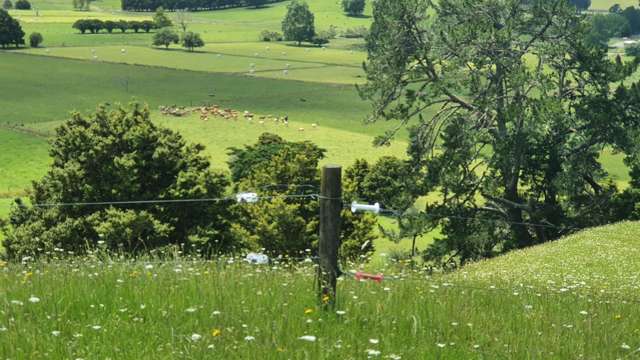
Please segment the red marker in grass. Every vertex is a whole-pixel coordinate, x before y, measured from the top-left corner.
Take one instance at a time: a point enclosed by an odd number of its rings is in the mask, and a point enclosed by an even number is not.
[[[371,280],[375,281],[379,283],[382,282],[383,278],[384,278],[383,274],[377,274],[377,275],[361,272],[356,272],[355,275],[356,280],[360,281],[363,280]]]

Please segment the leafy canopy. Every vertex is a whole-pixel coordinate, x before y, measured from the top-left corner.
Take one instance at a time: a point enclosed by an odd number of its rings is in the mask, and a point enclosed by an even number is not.
[[[344,12],[351,16],[355,16],[362,15],[364,11],[365,7],[365,0],[342,0],[342,5]]]
[[[308,141],[300,142],[289,142],[274,134],[265,133],[261,135],[256,144],[230,149],[229,166],[237,191],[255,191],[261,196],[300,195],[317,193],[320,183],[318,163],[324,156],[325,150]],[[235,221],[233,225],[233,231],[236,241],[256,250],[263,249],[270,254],[296,256],[307,255],[316,253],[319,228],[318,203],[315,199],[303,198],[275,198],[254,204],[236,205],[233,210]],[[354,215],[344,210],[341,234],[342,242],[340,252],[343,259],[355,260],[372,252],[373,248],[375,218],[368,216]]]
[[[187,144],[179,134],[157,126],[151,121],[148,109],[134,103],[129,108],[100,106],[94,114],[87,116],[76,113],[57,130],[50,151],[52,163],[46,175],[34,183],[29,198],[29,204],[46,204],[98,202],[117,202],[184,199],[221,198],[229,182],[224,175],[211,170],[209,160],[202,154],[203,146]],[[181,245],[185,251],[200,251],[205,255],[234,249],[228,238],[227,206],[226,202],[189,204],[158,203],[144,204],[110,204],[91,206],[74,205],[33,207],[19,201],[10,214],[11,228],[3,244],[9,257],[30,256],[48,254],[56,249],[81,253],[100,244],[111,250],[130,252],[148,251],[170,245]]]
[[[368,83],[360,88],[362,96],[374,104],[373,119],[397,120],[403,125],[411,122],[409,151],[412,173],[423,180],[426,190],[438,194],[439,201],[430,202],[423,214],[430,228],[440,227],[442,235],[427,251],[426,258],[443,263],[460,263],[554,239],[570,231],[615,220],[611,213],[618,191],[602,165],[599,154],[606,147],[625,153],[628,163],[637,164],[637,135],[640,128],[639,87],[625,78],[635,70],[638,61],[609,60],[607,49],[585,40],[589,28],[584,18],[566,0],[492,1],[441,0],[436,3],[426,0],[379,0],[374,3],[374,21],[367,41],[368,59],[366,65]],[[387,143],[394,134],[390,132],[378,138],[379,143]]]
[[[20,25],[19,22],[12,17],[10,15],[6,10],[0,8],[0,47],[5,48],[9,45],[13,45],[17,47],[20,45],[24,44],[24,38],[25,34]]]
[[[308,3],[297,0],[293,0],[287,7],[287,12],[282,22],[282,29],[285,39],[289,41],[295,41],[299,45],[304,41],[310,42],[315,34],[314,15],[309,9]]]
[[[182,43],[183,47],[187,48],[190,52],[194,50],[194,48],[202,47],[204,46],[204,42],[201,38],[199,34],[195,33],[189,31],[183,34]]]
[[[153,46],[165,46],[166,49],[173,43],[178,44],[180,39],[177,33],[173,29],[165,27],[166,28],[162,28],[155,33],[153,37]]]
[[[164,9],[162,7],[158,7],[160,8],[157,8],[153,18],[153,21],[155,25],[155,27],[159,29],[167,27],[171,27],[173,24],[171,20],[169,18],[165,13]]]

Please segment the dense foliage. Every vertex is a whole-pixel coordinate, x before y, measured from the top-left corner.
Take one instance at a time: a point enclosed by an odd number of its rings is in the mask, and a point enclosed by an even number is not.
[[[46,175],[39,181],[34,182],[28,204],[46,204],[41,206],[31,206],[19,201],[12,209],[10,216],[11,227],[3,244],[8,257],[15,258],[53,253],[58,250],[78,254],[100,245],[110,250],[132,253],[146,252],[170,245],[180,246],[183,251],[197,251],[207,254],[230,251],[233,246],[228,235],[229,225],[225,217],[228,205],[224,202],[211,202],[188,204],[165,203],[135,204],[118,202],[158,200],[217,198],[224,196],[228,181],[223,174],[212,171],[208,159],[202,155],[202,145],[188,145],[178,133],[155,126],[149,117],[149,110],[138,105],[132,107],[109,109],[101,106],[91,117],[76,113],[58,129],[50,150],[52,164]],[[111,202],[103,205],[72,205],[77,202]],[[52,203],[69,205],[45,206]]]
[[[19,22],[9,15],[9,14],[6,10],[0,9],[0,46],[5,49],[7,46],[12,45],[18,47],[24,43],[24,36],[25,34],[20,25]]]
[[[2,9],[7,10],[9,10],[13,8],[13,2],[12,4],[11,0],[4,0],[2,4]]]
[[[593,44],[600,44],[604,46],[607,46],[609,40],[614,37],[622,37],[631,35],[631,29],[628,20],[623,16],[619,14],[596,14],[590,18],[590,30],[585,37]]]
[[[30,10],[31,8],[31,3],[27,0],[16,0],[14,5],[16,10]]]
[[[344,12],[351,16],[358,16],[363,14],[365,7],[365,0],[342,0],[342,5]]]
[[[160,6],[156,11],[155,16],[154,14],[153,20],[155,27],[159,29],[172,26],[173,24],[171,20],[165,13],[164,9]]]
[[[315,34],[314,14],[310,11],[307,3],[297,0],[293,0],[287,7],[287,12],[282,22],[282,30],[286,41],[295,41],[299,45],[304,41],[310,42],[313,38]]]
[[[29,39],[30,46],[35,48],[40,46],[39,45],[43,42],[43,37],[40,33],[36,32],[34,32],[30,34]]]
[[[607,49],[584,40],[589,28],[580,14],[564,0],[500,1],[481,0],[472,6],[465,0],[441,0],[437,5],[425,0],[379,0],[374,3],[374,20],[368,40],[367,85],[361,88],[361,94],[374,103],[373,117],[408,122],[413,119],[416,125],[410,128],[410,162],[413,174],[423,180],[425,188],[417,195],[438,194],[439,200],[429,202],[423,215],[428,221],[428,228],[440,227],[442,235],[426,252],[427,259],[443,263],[461,263],[555,239],[576,229],[618,220],[622,211],[616,212],[620,202],[632,207],[637,203],[632,193],[618,201],[619,191],[601,164],[600,153],[604,148],[611,148],[624,154],[633,172],[638,161],[637,136],[640,131],[640,86],[624,80],[637,68],[637,59],[624,64],[620,58],[610,60]],[[378,138],[378,143],[386,143],[393,136],[392,132]],[[426,13],[434,14],[425,22]]]
[[[182,36],[182,45],[190,51],[194,51],[194,48],[202,47],[204,46],[204,42],[198,33],[194,33],[189,31],[189,32],[184,33]]]
[[[318,163],[324,156],[325,150],[319,148],[311,142],[288,142],[276,135],[266,133],[261,136],[256,144],[230,150],[229,165],[237,191],[256,191],[260,196],[301,195],[316,193],[320,184]],[[303,254],[316,253],[319,227],[318,210],[318,202],[303,198],[276,198],[251,205],[238,205],[234,207],[235,221],[232,229],[237,242],[243,242],[246,247],[257,249],[265,249],[269,254],[296,256]],[[367,215],[354,215],[345,210],[343,214],[340,255],[344,259],[354,260],[371,253],[373,249],[375,219]]]
[[[129,29],[130,29],[137,33],[141,30],[145,31],[147,33],[156,28],[156,22],[148,20],[140,21],[124,21],[126,20],[113,21],[109,20],[105,21],[97,19],[79,19],[73,23],[72,28],[79,30],[84,35],[87,31],[92,34],[96,34],[105,29],[109,34],[115,29],[120,29],[122,33]]]
[[[249,6],[255,6],[255,1],[261,2],[261,5],[277,2],[282,0],[122,0],[121,4],[122,10],[133,11],[154,11],[160,7],[166,10],[187,10],[194,11],[213,10],[236,7]]]
[[[418,191],[418,180],[412,173],[408,162],[392,156],[385,156],[380,158],[377,162],[371,165],[364,159],[359,159],[349,168],[345,172],[345,192],[350,198],[372,204],[378,202],[383,208],[401,213],[413,206],[416,199],[415,195]]]
[[[614,4],[610,9],[608,14],[596,14],[589,17],[590,29],[586,35],[587,39],[594,44],[601,44],[607,46],[609,39],[616,37],[625,37],[640,33],[640,9],[632,6],[622,9],[618,4],[617,8]]]
[[[166,27],[168,28],[162,28],[155,33],[153,37],[153,46],[163,46],[167,48],[172,44],[178,44],[180,39],[177,33],[173,29]]]

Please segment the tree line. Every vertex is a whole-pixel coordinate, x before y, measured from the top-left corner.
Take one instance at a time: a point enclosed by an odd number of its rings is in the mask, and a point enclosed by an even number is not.
[[[283,0],[122,0],[121,6],[122,10],[131,11],[154,11],[160,7],[170,11],[179,10],[199,11],[212,10],[244,6],[259,7],[269,3],[275,3]]]
[[[147,33],[156,28],[156,23],[150,20],[138,21],[128,21],[124,20],[114,21],[109,20],[105,21],[97,19],[78,19],[71,27],[78,30],[83,34],[87,33],[96,34],[105,29],[108,33],[112,33],[115,30],[119,30],[123,33],[129,30],[133,30],[136,34],[141,30]]]
[[[4,248],[9,259],[20,259],[25,256],[56,257],[67,254],[81,255],[99,249],[132,255],[153,253],[163,249],[173,249],[206,257],[250,250],[263,251],[271,255],[299,256],[316,254],[319,226],[317,193],[320,185],[319,161],[324,158],[325,150],[308,141],[289,142],[274,134],[265,133],[253,144],[229,149],[228,172],[213,170],[202,145],[187,143],[179,133],[158,126],[151,120],[149,109],[137,103],[127,107],[99,107],[95,113],[88,115],[76,113],[57,130],[50,149],[52,164],[44,177],[33,183],[28,202],[17,200],[11,211],[8,223],[0,223],[0,229],[5,235]],[[369,215],[353,214],[345,209],[342,214],[341,253],[344,259],[358,259],[373,252],[375,218]],[[256,192],[262,200],[255,203],[237,202],[234,195],[244,191]],[[165,200],[208,199],[212,201],[172,203]],[[78,202],[116,202],[102,205],[79,205]],[[150,203],[123,203],[134,200]]]

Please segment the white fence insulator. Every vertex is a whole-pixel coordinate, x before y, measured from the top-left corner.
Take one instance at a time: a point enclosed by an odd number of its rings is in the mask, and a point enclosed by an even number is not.
[[[236,199],[238,203],[254,203],[258,202],[259,198],[257,193],[245,192],[241,193],[236,194]]]
[[[264,254],[258,253],[252,253],[254,252],[247,254],[246,258],[245,259],[246,261],[252,264],[268,264],[269,260],[268,256]]]
[[[352,202],[351,209],[352,212],[355,213],[359,211],[366,212],[372,212],[376,214],[379,214],[381,209],[379,203],[375,203],[374,205],[364,204],[359,204],[356,202]]]

